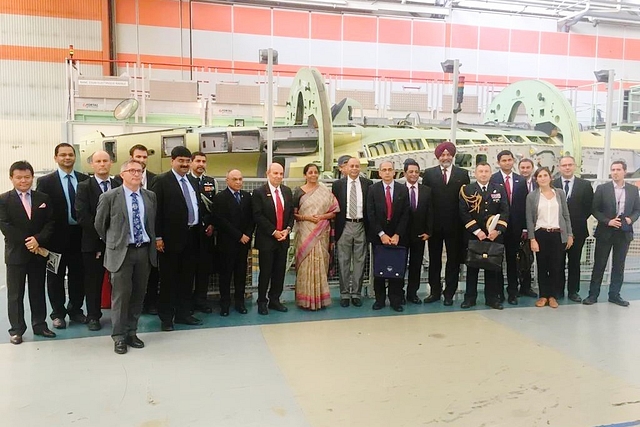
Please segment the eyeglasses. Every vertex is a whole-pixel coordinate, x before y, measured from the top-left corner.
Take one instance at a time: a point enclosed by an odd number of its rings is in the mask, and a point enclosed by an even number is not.
[[[127,172],[133,175],[140,175],[142,174],[144,170],[142,169],[128,169],[121,172]]]

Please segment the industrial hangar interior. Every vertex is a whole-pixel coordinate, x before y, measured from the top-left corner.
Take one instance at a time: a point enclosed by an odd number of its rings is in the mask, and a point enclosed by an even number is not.
[[[326,183],[338,177],[338,156],[348,154],[360,159],[363,176],[379,179],[378,170],[389,160],[403,181],[402,163],[410,156],[423,169],[439,165],[433,151],[444,141],[456,141],[455,165],[473,174],[477,163],[488,162],[493,173],[500,169],[495,157],[501,149],[510,149],[516,162],[528,158],[559,176],[559,157],[568,153],[576,159],[576,175],[589,179],[594,187],[609,181],[609,162],[622,158],[627,163],[627,183],[640,179],[640,0],[262,0],[256,1],[160,0],[0,1],[0,172],[7,178],[13,161],[29,160],[38,178],[55,170],[54,147],[62,141],[76,147],[75,171],[91,172],[90,155],[105,149],[114,161],[110,174],[116,175],[134,143],[150,147],[147,170],[157,173],[170,171],[172,149],[181,145],[207,154],[207,170],[222,191],[229,168],[241,169],[248,192],[264,183],[268,159],[283,159],[285,184],[293,188],[304,184],[303,165],[313,162]],[[202,325],[177,325],[174,332],[162,331],[157,315],[141,314],[138,330],[147,347],[116,356],[113,351],[110,310],[105,308],[100,332],[72,320],[53,340],[26,332],[21,346],[0,339],[0,360],[6,369],[0,398],[5,426],[310,426],[640,427],[640,372],[635,351],[639,349],[640,247],[632,240],[627,257],[622,293],[631,306],[622,308],[602,298],[591,307],[563,298],[558,309],[536,307],[536,299],[524,297],[498,311],[482,305],[463,310],[464,270],[452,304],[405,304],[402,314],[388,308],[373,311],[373,279],[365,278],[362,306],[343,307],[334,265],[329,273],[331,306],[314,312],[295,307],[296,271],[287,271],[282,299],[289,311],[259,316],[257,298],[258,256],[253,253],[245,316],[235,311],[221,317],[215,283],[209,295],[213,313],[197,313]],[[580,296],[586,299],[593,266],[595,221],[592,217],[580,263]],[[430,296],[426,250],[417,300]],[[7,307],[6,265],[2,264],[0,306]],[[0,180],[2,192],[12,190],[10,179]],[[11,326],[4,312],[0,317],[0,329]],[[607,269],[605,291],[611,275]]]

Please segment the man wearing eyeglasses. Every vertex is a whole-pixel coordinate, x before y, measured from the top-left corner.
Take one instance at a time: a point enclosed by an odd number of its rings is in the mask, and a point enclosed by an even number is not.
[[[157,263],[155,240],[156,195],[140,186],[144,167],[140,162],[130,159],[121,166],[121,176],[123,185],[102,194],[99,199],[94,224],[96,231],[105,244],[104,265],[111,275],[112,291],[111,301],[112,333],[115,354],[125,354],[129,346],[135,348],[144,348],[144,342],[137,337],[137,326],[142,307],[151,266]]]

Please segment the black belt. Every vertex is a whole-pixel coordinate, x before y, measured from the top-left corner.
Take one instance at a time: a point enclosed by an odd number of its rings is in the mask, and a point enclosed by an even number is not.
[[[352,219],[346,218],[346,221],[349,222],[356,223],[360,223],[364,221],[364,219],[360,218],[362,219]]]
[[[142,243],[137,244],[133,243],[128,245],[129,248],[142,248],[147,247],[151,244],[148,242],[144,242]]]
[[[548,232],[546,233],[560,233],[561,231],[561,229],[559,228],[541,228],[537,230]]]

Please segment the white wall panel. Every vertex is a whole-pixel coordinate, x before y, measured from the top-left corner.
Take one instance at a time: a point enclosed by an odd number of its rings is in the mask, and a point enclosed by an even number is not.
[[[193,53],[195,58],[223,60],[231,61],[233,58],[233,49],[232,42],[234,35],[227,33],[209,31],[193,30]]]
[[[344,67],[355,68],[370,68],[374,70],[376,69],[377,61],[377,53],[375,44],[362,42],[349,42],[345,41],[343,44],[343,56],[342,61]]]
[[[477,66],[474,71],[471,66],[461,59],[463,65],[460,72],[464,74],[467,73],[475,73],[485,75],[490,75],[503,76],[508,75],[509,58],[510,54],[506,52],[488,51],[482,51]]]
[[[480,61],[479,56],[479,51],[470,49],[448,48],[445,51],[445,58],[431,58],[436,67],[440,67],[440,62],[441,62],[447,59],[458,59],[462,65],[459,72],[467,74],[478,74],[479,65]],[[482,52],[483,56],[486,52]]]
[[[314,63],[310,54],[310,46],[309,39],[299,39],[288,37],[279,37],[273,36],[273,48],[278,51],[279,59],[280,63],[285,64],[292,64],[304,66],[308,66]],[[268,48],[269,46],[263,47],[254,47],[254,57],[257,62],[258,50],[262,48]]]
[[[616,77],[616,79],[620,78],[640,81],[640,61],[632,61],[628,60],[625,61],[621,71],[619,72],[616,70],[618,74]]]
[[[278,49],[278,48],[272,45],[272,36],[241,34],[237,33],[233,35],[233,50],[234,60],[236,61],[257,62],[259,49],[273,48]],[[289,63],[289,61],[283,61],[283,63]]]
[[[539,78],[539,73],[540,69],[537,55],[533,56],[528,54],[520,53],[512,53],[507,53],[508,62],[507,71],[509,76],[514,76],[525,77],[534,79]],[[484,54],[483,56],[483,62],[484,60]]]
[[[97,50],[102,50],[101,21],[41,17],[37,16],[0,14],[0,44],[8,45],[53,48],[67,48],[72,43],[76,49]]]
[[[312,66],[327,67],[335,67],[339,68],[341,66],[342,52],[342,43],[338,41],[320,40],[309,40],[309,49],[311,56],[311,62]]]
[[[404,69],[409,70],[410,68],[412,51],[411,50],[411,46],[407,45],[388,44],[380,43],[378,45],[378,59],[377,64],[379,69],[388,69],[393,70]],[[402,63],[402,67],[398,66]]]
[[[414,72],[420,72],[424,71],[431,72],[442,72],[440,62],[446,60],[444,47],[412,46],[412,55],[411,70]]]
[[[570,74],[573,67],[569,69],[569,58],[565,56],[555,55],[539,55],[539,65],[540,73],[539,75],[541,79],[567,79]]]
[[[140,53],[147,55],[170,56],[182,57],[181,34],[181,30],[177,28],[143,26],[139,26],[138,37],[139,35],[139,45]]]
[[[597,69],[596,64],[596,58],[578,57],[567,57],[567,78],[572,79],[587,80],[592,81],[595,79],[593,71]]]
[[[135,25],[125,24],[117,24],[116,29],[116,49],[118,53],[139,54],[137,34],[137,29]]]

